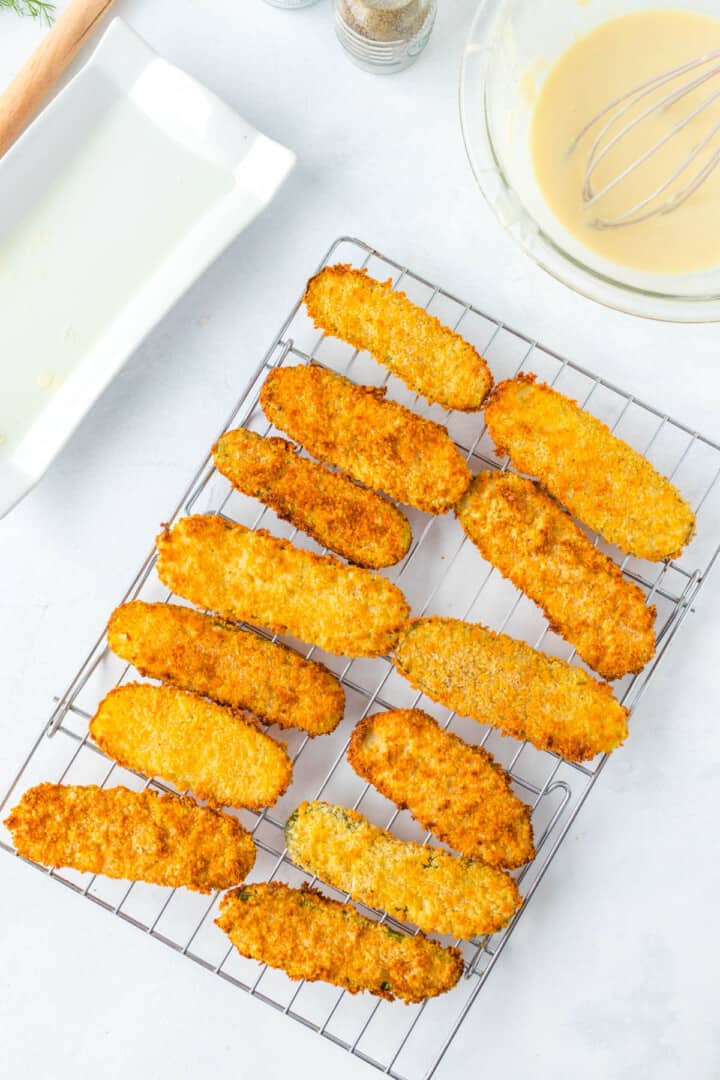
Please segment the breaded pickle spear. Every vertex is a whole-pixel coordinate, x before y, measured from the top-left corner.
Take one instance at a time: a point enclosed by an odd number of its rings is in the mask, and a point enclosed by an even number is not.
[[[121,765],[150,777],[162,778],[182,789],[189,789],[197,798],[225,806],[255,809],[273,805],[286,790],[292,780],[292,763],[284,747],[262,732],[253,717],[176,688],[134,683],[117,687],[103,699],[89,725],[91,737],[102,750]]]
[[[244,429],[237,429],[224,434],[213,449],[215,464],[240,492],[261,500],[281,517],[315,538],[319,543],[360,566],[378,568],[395,564],[407,553],[412,537],[409,521],[397,507],[376,493],[360,486],[343,474],[330,471],[318,463],[299,456],[294,445],[281,438],[265,438]]]
[[[432,403],[439,403],[445,408],[466,411],[478,410],[492,384],[492,378],[486,362],[473,346],[426,311],[409,300],[405,293],[393,289],[391,280],[381,282],[369,276],[367,271],[340,264],[325,268],[309,281],[304,299],[309,314],[318,328],[349,343],[359,350],[367,350],[411,388]]]
[[[670,481],[658,473],[644,456],[613,434],[608,427],[572,400],[526,373],[497,385],[486,405],[485,417],[489,431],[500,453],[508,453],[517,470],[537,477],[545,488],[581,521],[627,553],[653,561],[677,557],[694,532],[696,516]]]
[[[318,556],[262,531],[254,531],[215,515],[196,515],[182,519],[157,537],[158,554],[157,571],[162,581],[178,595],[235,620],[256,623],[278,633],[287,633],[331,652],[353,656],[385,655],[393,646],[410,610],[401,591],[386,579],[361,568],[347,566],[332,556]]]
[[[481,860],[493,866],[517,868],[535,857],[529,807],[513,793],[508,775],[482,747],[469,745],[453,733],[443,731],[432,717],[417,709],[396,709],[366,717],[354,729],[347,757],[355,771],[401,808],[406,808],[423,827],[467,857]]]
[[[566,513],[533,482],[510,473],[483,473],[477,475],[455,510],[465,532],[488,561],[540,606],[553,629],[574,646],[582,659],[605,679],[616,679],[641,670],[654,654],[655,642],[654,628],[655,608],[646,604],[642,589],[625,578],[616,563],[596,547]]]
[[[192,799],[148,790],[137,792],[121,786],[104,790],[94,785],[78,786],[44,783],[27,790],[4,823],[11,832],[19,855],[49,867],[70,867],[83,872],[174,887],[184,886],[205,893],[239,884],[252,869],[255,859],[255,847],[250,835],[235,818],[215,810],[198,806]]]
[[[108,642],[113,652],[134,665],[141,674],[193,691],[235,708],[248,709],[265,722],[301,729],[313,736],[334,730],[344,713],[344,691],[332,674],[322,663],[306,659],[285,645],[271,642],[250,631],[184,606],[135,600],[113,611],[108,627]]]
[[[462,496],[470,480],[469,468],[443,426],[420,416],[394,401],[385,400],[385,389],[357,385],[344,377],[314,365],[283,368],[271,370],[261,390],[260,401],[268,419],[302,445],[314,456],[345,471],[366,486],[386,493],[400,502],[434,514],[444,513]]]
[[[336,902],[304,884],[299,890],[278,882],[246,885],[226,893],[220,903],[220,916],[215,923],[225,931],[240,954],[286,972],[291,979],[332,983],[354,993],[366,990],[381,998],[416,1003],[445,992],[456,984],[463,971],[462,955],[456,947],[446,948],[422,935],[409,936],[359,914],[352,905]]]
[[[582,761],[612,750],[627,738],[627,710],[618,703],[609,685],[596,681],[582,669],[536,651],[527,644],[479,625],[440,616],[412,621],[397,646],[394,661],[396,668],[417,688],[433,700],[465,716],[490,725],[519,740],[527,740],[539,749],[553,751],[570,761]]]
[[[422,931],[435,931],[467,939],[502,929],[520,906],[521,901],[515,881],[502,871],[482,863],[450,854],[443,850],[400,840],[372,824],[359,813],[341,806],[320,802],[302,802],[288,819],[285,828],[285,838],[289,856],[299,866],[359,901],[417,925]]]

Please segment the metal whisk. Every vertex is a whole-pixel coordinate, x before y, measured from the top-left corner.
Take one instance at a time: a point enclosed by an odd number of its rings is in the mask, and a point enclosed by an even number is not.
[[[637,169],[720,97],[720,88],[714,90],[643,153],[597,191],[593,188],[593,175],[598,166],[617,143],[650,116],[656,114],[681,100],[687,95],[720,75],[720,50],[716,50],[656,76],[638,85],[613,101],[595,115],[578,134],[568,148],[568,157],[575,151],[581,139],[597,124],[605,118],[592,143],[586,165],[582,189],[582,198],[586,207],[593,206]],[[593,223],[597,228],[612,228],[634,224],[674,211],[696,192],[720,163],[720,146],[713,148],[713,142],[720,142],[720,120],[707,132],[684,159],[656,189],[616,217],[597,218]],[[669,92],[652,103],[611,135],[611,130],[638,103],[667,84]],[[708,147],[710,155],[692,174],[681,180]],[[675,81],[700,68],[707,68],[678,86],[671,86]],[[681,181],[681,186],[665,199],[660,199],[676,181]]]

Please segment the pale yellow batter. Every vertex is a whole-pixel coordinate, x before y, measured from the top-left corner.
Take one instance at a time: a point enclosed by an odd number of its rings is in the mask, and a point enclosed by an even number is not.
[[[669,273],[703,270],[720,265],[720,165],[702,187],[672,213],[621,228],[599,229],[592,224],[598,218],[614,218],[658,187],[720,119],[720,98],[624,181],[589,209],[582,205],[582,183],[589,150],[597,130],[585,136],[569,158],[567,152],[573,139],[597,111],[641,82],[720,47],[720,21],[682,10],[650,10],[609,21],[576,42],[556,63],[542,86],[532,119],[532,152],[537,178],[549,206],[563,225],[587,246],[616,263],[646,271]],[[593,174],[593,187],[598,191],[710,94],[720,92],[720,74],[669,108],[643,121],[616,145]],[[720,143],[720,130],[705,154],[663,197],[675,192]],[[616,125],[614,131],[656,98],[647,98]],[[686,80],[710,69],[710,65],[684,76]],[[670,86],[653,92],[666,95]]]

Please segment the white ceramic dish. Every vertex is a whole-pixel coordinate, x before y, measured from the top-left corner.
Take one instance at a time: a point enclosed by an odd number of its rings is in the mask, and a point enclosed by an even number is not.
[[[0,284],[3,288],[4,317],[0,322],[0,516],[7,512],[40,477],[107,384],[154,325],[218,254],[270,201],[294,164],[294,154],[261,134],[195,80],[157,56],[125,23],[115,18],[87,63],[37,118],[0,163]]]

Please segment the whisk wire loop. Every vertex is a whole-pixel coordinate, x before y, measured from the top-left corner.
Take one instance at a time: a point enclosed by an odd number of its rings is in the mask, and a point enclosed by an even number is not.
[[[594,191],[592,180],[596,169],[618,143],[650,116],[665,110],[720,74],[720,50],[715,50],[645,81],[616,98],[601,110],[583,127],[567,149],[568,156],[574,153],[583,137],[600,121],[607,117],[593,139],[587,159],[582,187],[582,198],[587,207],[593,206],[641,166],[720,98],[720,90],[711,93],[617,175],[606,182],[600,190]],[[678,167],[649,194],[615,217],[599,217],[592,223],[599,228],[610,228],[634,224],[677,209],[703,184],[720,162],[720,150],[713,153],[681,189],[656,206],[650,206],[677,181],[720,134],[719,121],[688,154]],[[673,89],[629,120],[610,137],[610,132],[632,108],[667,84],[710,63],[714,67],[697,75],[677,88]]]

